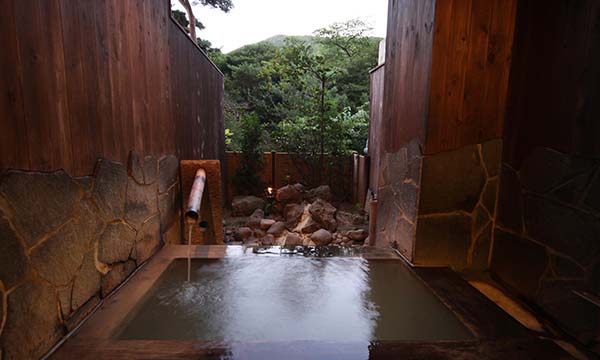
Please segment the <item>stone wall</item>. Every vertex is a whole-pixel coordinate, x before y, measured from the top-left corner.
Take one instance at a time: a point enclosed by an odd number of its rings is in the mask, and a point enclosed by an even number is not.
[[[585,158],[561,153],[549,148],[535,148],[524,160],[518,170],[506,163],[502,165],[498,209],[491,269],[497,278],[526,300],[540,309],[570,334],[599,352],[598,334],[600,330],[600,309],[578,295],[574,291],[600,293],[600,159]]]
[[[381,171],[378,200],[376,244],[380,246],[390,245],[396,248],[414,265],[450,266],[459,270],[467,269],[482,270],[487,269],[493,233],[499,172],[502,149],[502,140],[491,140],[481,144],[471,145],[455,150],[424,156],[416,140],[396,153],[384,153],[381,159]]]
[[[73,178],[62,170],[51,172],[26,172],[10,170],[0,175],[0,295],[2,303],[0,310],[0,349],[5,359],[21,359],[38,358],[48,351],[66,332],[74,328],[95,306],[153,254],[163,243],[180,241],[179,205],[180,194],[178,176],[179,162],[175,156],[167,156],[159,159],[149,156],[142,159],[132,151],[127,166],[104,159],[98,160],[93,176]]]

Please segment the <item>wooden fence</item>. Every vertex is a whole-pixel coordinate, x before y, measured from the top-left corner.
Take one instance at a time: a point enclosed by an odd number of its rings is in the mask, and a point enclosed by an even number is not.
[[[315,175],[315,170],[302,161],[301,157],[297,155],[285,153],[263,153],[263,168],[259,175],[265,187],[270,186],[277,188],[289,183],[294,183],[299,182],[303,184],[307,187],[316,186],[317,173]],[[331,187],[335,200],[352,202],[355,200],[357,182],[354,171],[355,163],[353,156],[347,156],[336,159],[336,166],[331,167],[324,169],[323,182]],[[234,177],[241,161],[241,153],[235,152],[226,152],[226,171],[227,175],[226,188],[227,193],[226,202],[229,205],[234,197],[242,193],[234,186]],[[362,165],[363,173],[368,170]],[[367,183],[363,180],[360,184]]]
[[[9,168],[40,170],[64,169],[73,176],[90,174],[98,156],[125,162],[130,150],[135,149],[142,155],[149,154],[157,155],[174,154],[186,159],[223,158],[224,150],[222,101],[223,95],[223,75],[171,17],[169,0],[0,0],[0,42],[3,48],[0,55],[0,171]]]

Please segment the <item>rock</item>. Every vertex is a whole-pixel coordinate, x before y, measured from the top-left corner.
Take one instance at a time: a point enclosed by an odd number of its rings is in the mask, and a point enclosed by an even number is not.
[[[248,216],[252,214],[256,209],[263,208],[265,204],[263,199],[253,196],[238,196],[233,199],[232,204],[232,216]]]
[[[71,309],[72,311],[76,311],[90,299],[94,295],[99,292],[101,285],[101,273],[96,269],[93,249],[86,254],[81,268],[75,278],[72,292]]]
[[[494,241],[490,268],[501,280],[527,299],[535,299],[539,287],[540,281],[547,269],[549,261],[546,248],[533,242],[495,228]]]
[[[8,295],[7,305],[6,323],[0,341],[0,346],[3,350],[3,358],[10,359],[39,359],[57,342],[64,333],[59,321],[57,310],[57,299],[55,291],[51,285],[40,282],[29,282],[19,286]]]
[[[596,176],[593,182],[590,187],[589,191],[585,199],[585,204],[596,211],[600,211],[600,176]]]
[[[137,262],[138,266],[150,258],[157,250],[160,244],[160,220],[158,215],[156,215],[148,220],[142,225],[141,230],[138,231],[136,239],[135,250],[132,254]]]
[[[175,185],[170,188],[167,192],[158,195],[158,206],[160,217],[161,228],[161,232],[166,232],[178,219],[179,212],[181,208],[179,186]]]
[[[304,212],[304,206],[297,204],[287,204],[284,209],[285,223],[286,227],[290,230],[292,230],[297,226],[301,219]]]
[[[332,198],[331,188],[327,185],[321,185],[321,186],[308,190],[305,194],[305,199],[309,202],[311,203],[315,201],[320,198],[321,199],[329,202]]]
[[[38,173],[14,171],[10,170],[0,179],[0,192],[10,205],[14,212],[12,217],[14,226],[18,233],[22,235],[28,246],[35,245],[41,237],[65,223],[71,216],[74,206],[83,194],[81,186],[73,180],[62,170],[50,173]]]
[[[475,237],[479,235],[482,231],[491,221],[490,217],[484,207],[480,205],[478,205],[472,214],[472,235]]]
[[[497,198],[498,198],[496,221],[502,228],[509,229],[516,233],[522,232],[523,228],[523,199],[521,186],[519,180],[519,174],[513,169],[506,165],[502,165],[499,187]]]
[[[267,246],[272,246],[275,242],[275,238],[272,234],[268,234],[263,237],[262,238],[260,241],[261,244]]]
[[[487,271],[489,268],[489,263],[488,261],[490,252],[492,229],[492,223],[488,223],[488,225],[481,231],[479,235],[475,240],[471,256],[471,260],[470,269],[478,271]]]
[[[276,201],[283,203],[298,203],[302,202],[303,196],[303,186],[298,183],[297,184],[284,186],[284,187],[277,189],[276,196]]]
[[[182,240],[181,227],[179,223],[175,222],[165,231],[163,231],[161,227],[162,237],[165,244],[182,244]]]
[[[284,223],[282,222],[277,222],[271,226],[267,232],[267,234],[271,234],[275,236],[276,237],[278,237],[282,235],[286,228]]]
[[[71,299],[73,283],[69,283],[68,285],[64,286],[60,286],[56,287],[56,291],[58,296],[58,303],[62,317],[63,319],[68,317],[71,312]]]
[[[311,218],[309,218],[300,230],[301,230],[302,233],[306,234],[310,234],[320,229],[321,225],[317,222],[315,221]]]
[[[352,230],[347,232],[346,235],[350,240],[357,241],[363,241],[368,237],[368,233],[366,230],[362,229],[357,229],[359,230]]]
[[[487,170],[489,177],[493,177],[499,174],[502,157],[502,152],[503,144],[502,139],[496,139],[485,142],[481,146],[482,158]]]
[[[471,216],[460,213],[455,214],[434,216],[419,218],[416,233],[416,238],[414,254],[414,260],[421,265],[449,266],[457,270],[461,270],[465,268],[467,264],[467,258],[471,243]],[[397,229],[395,232],[400,233]]]
[[[101,285],[101,289],[102,297],[105,297],[126,279],[136,268],[136,263],[130,260],[129,261],[121,263],[114,264],[111,269],[106,275],[102,276]]]
[[[94,177],[92,176],[80,176],[82,177],[77,177],[73,178],[82,188],[86,193],[92,191],[94,182]]]
[[[88,302],[81,306],[78,310],[73,312],[68,319],[67,318],[65,324],[67,331],[71,331],[75,329],[95,308],[99,304],[100,300],[99,294],[91,298]]]
[[[89,226],[88,222],[78,222],[71,220],[64,226],[32,251],[30,257],[32,265],[41,277],[47,280],[54,285],[65,285],[71,281],[81,265],[89,243],[95,230],[95,228]]]
[[[266,231],[259,229],[255,229],[253,232],[253,236],[258,239],[260,239],[266,235]]]
[[[151,155],[145,157],[143,161],[144,183],[147,184],[152,184],[157,181],[158,175],[158,166],[157,161],[155,157]]]
[[[126,190],[128,178],[126,169],[123,165],[119,163],[101,159],[97,164],[96,169],[96,179],[94,185],[93,193],[97,200],[97,202],[103,217],[108,220],[121,219],[124,215]]]
[[[336,221],[339,227],[352,227],[356,225],[361,225],[367,223],[365,216],[359,214],[355,214],[350,212],[338,210],[335,216]]]
[[[425,156],[423,159],[421,179],[421,188],[419,202],[419,214],[444,213],[463,210],[468,213],[472,212],[479,200],[480,195],[486,180],[486,175],[481,163],[477,146],[473,145],[456,150]]]
[[[128,175],[139,184],[144,184],[144,176],[142,160],[140,159],[139,155],[135,150],[131,150],[129,154],[128,163]]]
[[[582,266],[590,266],[600,253],[600,222],[597,217],[587,213],[542,197],[534,196],[527,196],[525,203],[525,222],[528,236],[536,240],[536,242],[547,246],[557,252],[567,255]]]
[[[311,241],[312,241],[318,246],[324,246],[329,244],[332,240],[332,234],[328,231],[324,229],[320,229],[312,234],[310,237]]]
[[[496,201],[498,189],[498,182],[499,184],[498,178],[494,178],[487,181],[481,196],[481,202],[491,215],[495,214]]]
[[[582,268],[574,262],[564,257],[553,255],[552,258],[552,268],[557,277],[563,278],[580,279],[584,279],[584,269]],[[596,279],[600,279],[600,278],[594,278]]]
[[[136,233],[134,229],[124,223],[113,223],[108,225],[100,237],[98,244],[98,260],[108,264],[125,261],[130,257],[135,241]]]
[[[262,219],[260,222],[259,227],[260,225],[260,229],[264,230],[268,230],[276,221],[272,219]]]
[[[255,229],[259,227],[262,220],[263,220],[264,216],[264,211],[261,209],[256,209],[248,219],[246,225],[252,229]]]
[[[252,231],[253,230],[248,227],[241,227],[235,230],[234,237],[237,241],[245,241],[252,236]]]
[[[301,246],[303,245],[303,241],[302,237],[295,233],[288,233],[286,236],[284,245],[287,246]]]
[[[16,234],[5,217],[0,216],[0,279],[8,290],[9,289],[20,281],[28,273],[28,260],[24,249]],[[0,210],[0,215],[2,214]]]
[[[519,170],[519,175],[522,186],[525,189],[538,194],[543,194],[572,179],[577,175],[589,171],[595,167],[594,160],[581,157],[568,155],[549,148],[543,148],[539,147],[532,150],[523,161]]]
[[[172,155],[169,155],[159,160],[159,172],[158,176],[159,184],[159,192],[162,193],[166,191],[177,181],[179,168],[179,163],[178,158]]]
[[[127,185],[125,211],[125,218],[129,224],[133,226],[137,230],[139,230],[143,222],[152,215],[158,212],[157,193],[155,185],[140,185],[130,178]]]
[[[337,223],[335,219],[336,208],[324,200],[319,199],[312,203],[309,209],[312,218],[317,222],[324,228],[328,230],[333,232],[337,227]]]

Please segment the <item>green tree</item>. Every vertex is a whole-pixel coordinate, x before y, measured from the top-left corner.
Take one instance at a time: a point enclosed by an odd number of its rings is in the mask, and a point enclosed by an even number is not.
[[[243,115],[241,122],[242,126],[241,131],[241,152],[242,150],[240,165],[233,179],[234,185],[239,194],[260,194],[264,186],[259,176],[261,172],[263,163],[263,158],[261,146],[261,139],[263,135],[263,130],[257,115],[253,113]]]
[[[212,47],[212,43],[210,41],[196,37],[196,29],[200,30],[205,29],[205,25],[193,15],[192,7],[199,5],[208,6],[222,10],[224,12],[228,12],[233,8],[233,4],[232,0],[194,0],[190,2],[189,0],[179,0],[188,13],[187,15],[183,12],[179,10],[172,10],[172,15],[175,21],[176,21],[189,33],[192,38],[196,38],[196,41],[200,48],[204,50],[207,54],[216,53],[221,53],[220,49]],[[189,18],[194,18],[194,26],[190,26]]]
[[[245,46],[228,54],[219,54],[213,58],[225,75],[225,108],[226,128],[233,133],[228,149],[241,149],[242,120],[247,112],[255,114],[264,131],[261,141],[265,149],[290,152],[296,158],[299,165],[308,163],[315,177],[306,182],[311,186],[323,182],[323,169],[341,165],[335,161],[335,156],[346,156],[354,151],[361,152],[365,145],[367,136],[369,105],[369,70],[376,66],[379,39],[367,37],[369,27],[360,20],[352,20],[315,31],[314,36],[296,37],[277,36],[259,43]]]

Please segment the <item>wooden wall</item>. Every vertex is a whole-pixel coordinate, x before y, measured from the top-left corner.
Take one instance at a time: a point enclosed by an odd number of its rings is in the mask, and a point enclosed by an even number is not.
[[[0,0],[0,42],[3,47],[0,58],[0,170],[8,168],[39,170],[64,169],[73,176],[91,174],[98,156],[126,162],[129,150],[135,149],[141,154],[175,154],[187,158],[220,158],[223,151],[221,102],[223,94],[223,76],[170,17],[169,0],[105,0],[89,1],[67,0]]]
[[[390,0],[388,8],[388,19],[386,43],[386,51],[384,88],[383,119],[380,135],[383,140],[382,151],[389,152],[395,152],[414,138],[420,139],[420,143],[424,144],[426,133],[426,127],[431,59],[433,40],[434,13],[436,0]]]
[[[384,95],[384,79],[385,65],[382,64],[371,71],[370,82],[370,103],[369,128],[368,149],[370,160],[369,183],[369,189],[376,193],[378,188],[379,167],[382,137],[380,132],[382,120],[383,103]]]
[[[436,0],[435,30],[431,69],[431,80],[427,138],[425,152],[430,154],[459,148],[466,145],[482,143],[488,140],[502,137],[511,55],[516,7],[517,0]]]
[[[384,150],[393,153],[416,137],[424,147],[424,152],[429,154],[456,149],[464,146],[502,137],[502,133],[510,67],[516,0],[389,0],[384,109],[382,135],[385,139]]]
[[[551,147],[564,153],[590,157],[600,157],[600,41],[600,2],[592,0],[571,1],[561,0],[546,1],[520,1],[514,48],[514,63],[512,67],[506,120],[504,161],[519,169],[523,158],[536,147]]]

